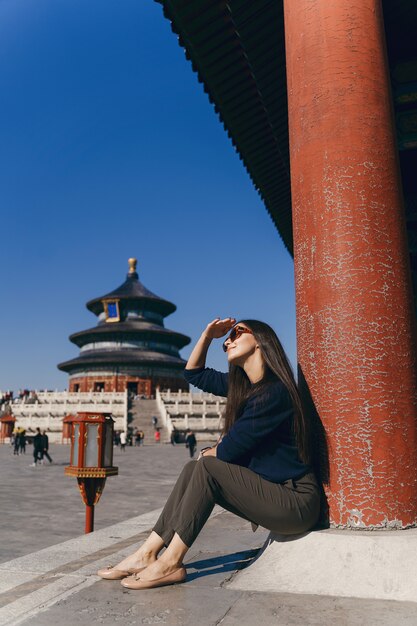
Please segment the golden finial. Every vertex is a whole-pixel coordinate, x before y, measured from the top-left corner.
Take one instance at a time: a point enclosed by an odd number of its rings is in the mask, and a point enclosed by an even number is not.
[[[129,269],[129,274],[133,274],[136,273],[137,259],[135,258],[130,258],[128,259]]]

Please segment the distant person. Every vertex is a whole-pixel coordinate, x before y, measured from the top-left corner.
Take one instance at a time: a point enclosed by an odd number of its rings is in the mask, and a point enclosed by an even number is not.
[[[144,431],[140,430],[142,431],[138,431],[140,432],[140,441],[141,445],[144,445],[144,441],[145,435]]]
[[[152,424],[155,430],[156,428],[157,430],[158,418],[155,416],[153,416],[152,419]]]
[[[158,427],[155,431],[154,438],[156,443],[160,443],[161,437],[160,430]]]
[[[177,441],[177,431],[175,427],[176,426],[173,426],[170,437],[170,441],[172,445],[176,445]]]
[[[139,447],[140,446],[141,438],[140,432],[137,428],[134,434],[134,442],[135,447]]]
[[[19,450],[21,454],[25,454],[26,452],[26,431],[23,427],[19,433],[18,440],[19,438]]]
[[[46,457],[52,465],[52,459],[49,454],[48,449],[49,451],[49,439],[47,435],[45,429],[42,433],[43,451],[43,456],[47,456]]]
[[[42,462],[43,458],[43,438],[39,427],[36,428],[36,433],[33,439],[33,453],[34,461],[32,466],[37,466],[38,462]]]
[[[189,451],[190,457],[191,458],[195,457],[194,456],[195,450],[197,443],[196,438],[194,434],[191,429],[188,429],[186,435],[185,444]]]
[[[122,451],[125,452],[126,443],[127,439],[125,431],[122,431],[120,434],[120,446]]]
[[[11,442],[13,446],[13,454],[15,455],[19,455],[19,438],[20,434],[19,429],[12,434],[12,438]]]
[[[141,546],[113,567],[99,570],[98,575],[109,580],[122,579],[122,586],[131,589],[142,590],[181,583],[187,579],[184,558],[217,504],[252,523],[280,535],[298,535],[312,529],[320,517],[320,489],[311,466],[311,448],[315,441],[308,424],[309,415],[304,413],[300,396],[288,359],[276,334],[270,326],[257,320],[238,321],[230,317],[222,320],[217,318],[207,325],[189,357],[184,374],[186,381],[206,392],[227,397],[223,437],[213,446],[202,450],[198,460],[191,460],[184,467],[151,533]],[[229,365],[229,374],[206,367],[206,356],[213,339],[224,337],[230,331],[222,341]]]

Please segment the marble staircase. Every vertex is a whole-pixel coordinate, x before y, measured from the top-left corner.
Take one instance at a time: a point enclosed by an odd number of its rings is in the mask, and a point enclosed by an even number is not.
[[[152,399],[136,399],[129,402],[129,422],[128,426],[133,429],[133,433],[137,428],[145,433],[144,445],[155,444],[154,434],[155,430],[152,421],[152,417],[156,416],[158,420],[157,426],[160,428],[161,439],[161,443],[167,443],[169,440],[169,434],[167,429],[161,418],[160,411],[156,400]]]

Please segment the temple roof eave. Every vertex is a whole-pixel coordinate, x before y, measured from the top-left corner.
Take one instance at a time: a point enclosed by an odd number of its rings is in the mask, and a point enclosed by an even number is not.
[[[182,369],[186,366],[186,361],[178,357],[156,352],[146,352],[138,350],[128,350],[124,351],[115,351],[87,353],[76,358],[58,364],[58,369],[70,373],[74,370],[90,366],[102,366],[104,370],[108,366],[112,366],[116,367],[120,365],[141,366],[147,366],[164,367],[178,369]]]
[[[154,0],[162,5],[164,14],[184,51],[238,154],[289,252],[293,254],[293,240],[291,210],[291,190],[290,181],[284,20],[282,2],[272,2],[264,0],[236,5],[225,3],[221,0],[197,0],[193,3],[184,3],[179,0]]]
[[[91,340],[97,341],[101,338],[105,340],[118,335],[125,337],[127,336],[131,339],[136,336],[138,339],[147,338],[154,338],[174,345],[180,349],[189,344],[192,339],[185,335],[148,322],[140,322],[132,321],[132,322],[108,323],[104,323],[92,328],[74,333],[69,337],[70,341],[80,348]]]
[[[87,309],[96,315],[99,315],[103,310],[103,300],[118,299],[121,303],[136,304],[136,306],[142,306],[148,310],[158,313],[165,317],[175,312],[177,308],[173,303],[157,297],[152,298],[148,297],[138,297],[121,295],[115,293],[114,295],[110,294],[90,300],[86,305]]]
[[[250,2],[225,2],[221,0],[195,0],[189,3],[182,0],[154,0],[160,4],[173,32],[178,36],[178,41],[205,91],[274,223],[288,251],[293,255],[293,242],[287,89],[284,14],[283,1],[257,0]],[[383,0],[382,4],[391,69],[400,60],[415,58],[415,29],[417,17],[417,3],[413,0]]]
[[[108,293],[100,297],[90,300],[86,305],[88,309],[98,316],[103,309],[103,300],[118,300],[124,303],[130,303],[142,306],[148,309],[159,313],[164,316],[171,314],[176,310],[176,306],[171,302],[161,298],[149,290],[140,282],[139,277],[135,269],[136,259],[130,259],[135,262],[134,267],[131,267],[125,281],[120,286]]]

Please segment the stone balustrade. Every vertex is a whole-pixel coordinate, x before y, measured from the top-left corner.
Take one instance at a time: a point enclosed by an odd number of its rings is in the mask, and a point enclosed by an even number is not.
[[[64,403],[68,404],[75,403],[116,404],[125,404],[125,393],[107,392],[61,392],[39,392],[35,391],[33,397],[29,396],[23,399],[16,398],[11,402],[12,406],[20,405],[47,404],[59,404]]]
[[[226,405],[226,398],[224,397],[217,396],[213,394],[205,392],[195,392],[197,393],[183,391],[173,392],[168,389],[163,391],[158,392],[161,399],[165,404],[169,404],[173,403],[177,404],[187,404],[191,403],[193,404],[218,402],[219,404]]]
[[[37,427],[48,431],[49,441],[57,443],[62,441],[62,433],[63,429],[62,420],[68,415],[75,415],[80,412],[110,413],[115,421],[114,430],[127,430],[128,402],[127,392],[118,393],[114,392],[109,393],[103,392],[94,393],[48,392],[37,392],[34,400],[30,402],[15,402],[11,404],[11,413],[16,418],[15,427],[24,427],[29,434],[35,431]]]
[[[169,432],[172,432],[174,425],[177,431],[183,431],[189,428],[193,430],[196,436],[197,440],[211,440],[216,441],[222,429],[222,416],[226,402],[226,398],[216,396],[212,394],[203,392],[194,393],[181,391],[177,392],[171,392],[170,390],[162,391],[157,390],[156,398],[163,422]]]

